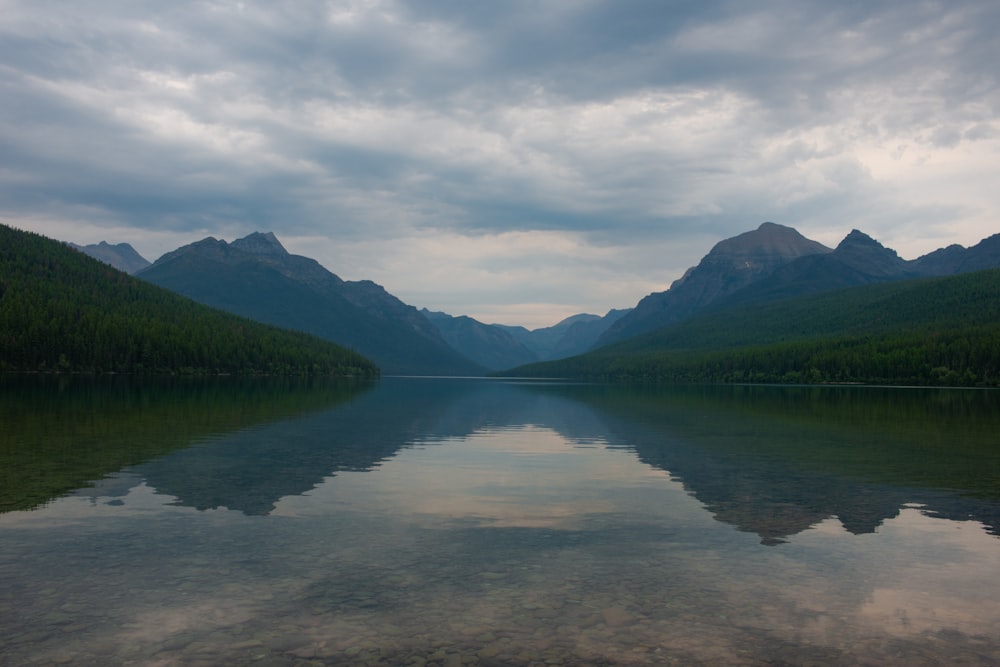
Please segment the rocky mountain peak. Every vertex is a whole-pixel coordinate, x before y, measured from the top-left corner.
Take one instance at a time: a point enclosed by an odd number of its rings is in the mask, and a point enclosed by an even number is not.
[[[723,298],[768,275],[777,269],[801,257],[831,253],[830,248],[803,236],[793,228],[770,222],[764,222],[756,229],[718,242],[697,266],[691,268],[666,291],[651,294],[645,298],[628,314],[613,324],[597,343],[604,344],[629,337],[682,319],[717,300]]]
[[[839,250],[843,248],[853,246],[862,247],[866,246],[871,247],[885,248],[870,236],[857,229],[853,229],[841,242],[837,248]]]
[[[718,242],[696,267],[688,270],[682,278],[674,283],[669,291],[681,295],[700,306],[718,297],[736,290],[755,279],[796,258],[812,254],[829,253],[830,249],[801,235],[797,230],[771,222],[765,222],[756,229]]]
[[[865,274],[888,276],[904,273],[906,262],[900,258],[896,252],[884,246],[874,239],[861,231],[854,228],[834,250],[834,256],[842,263]]]
[[[260,233],[262,232],[255,232],[245,237],[234,241],[230,245],[234,248],[249,254],[271,256],[284,256],[289,254],[272,232]]]
[[[719,242],[713,248],[706,257],[736,257],[743,258],[766,257],[770,259],[785,259],[798,257],[806,254],[827,253],[831,250],[819,243],[806,238],[793,228],[766,221],[756,229]]]

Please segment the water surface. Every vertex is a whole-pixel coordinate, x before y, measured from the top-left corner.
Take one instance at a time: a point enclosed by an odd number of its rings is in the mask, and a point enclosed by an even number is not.
[[[0,664],[165,665],[783,665],[820,664],[983,665],[1000,663],[1000,406],[995,392],[846,388],[712,387],[647,390],[581,385],[389,378],[373,386],[226,383],[4,386],[0,399],[0,453],[8,481],[0,523]]]

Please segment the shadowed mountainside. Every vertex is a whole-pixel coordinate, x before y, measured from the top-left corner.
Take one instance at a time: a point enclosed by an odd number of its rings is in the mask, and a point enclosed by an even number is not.
[[[379,372],[370,361],[339,345],[303,333],[265,325],[206,306],[136,278],[74,250],[60,242],[0,225],[0,371],[16,372],[175,374],[324,374],[376,376]]]
[[[507,370],[500,375],[585,379],[591,381],[844,383],[981,386],[998,386],[1000,375],[1000,269],[944,277],[894,281],[714,311],[572,358]]]
[[[800,257],[828,253],[831,249],[804,237],[792,228],[766,221],[757,229],[720,242],[694,267],[673,283],[667,291],[651,294],[640,301],[632,311],[613,324],[597,341],[597,347],[635,336],[681,320],[690,316],[719,298],[729,295],[774,271],[778,267]]]
[[[344,281],[312,259],[288,253],[273,234],[255,233],[231,243],[208,238],[166,254],[137,276],[206,304],[259,321],[304,331],[356,350],[375,361],[385,374],[480,374],[483,368],[452,349],[432,324],[412,306],[408,306],[371,281]]]
[[[1000,267],[1000,235],[995,235],[970,248],[953,245],[908,262],[861,231],[854,230],[833,250],[807,239],[791,228],[765,222],[757,229],[720,242],[694,267],[690,269],[666,291],[652,294],[641,300],[634,310],[605,332],[594,347],[599,347],[618,342],[676,323],[705,312],[768,302],[871,284],[922,277],[946,276]]]

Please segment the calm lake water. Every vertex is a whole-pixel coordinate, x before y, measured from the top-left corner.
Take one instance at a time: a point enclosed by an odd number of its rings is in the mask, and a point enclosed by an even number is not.
[[[866,388],[712,387],[653,389],[479,380],[386,378],[374,385],[297,382],[6,380],[0,388],[0,665],[13,665],[749,665],[1000,665],[1000,396],[997,392]]]

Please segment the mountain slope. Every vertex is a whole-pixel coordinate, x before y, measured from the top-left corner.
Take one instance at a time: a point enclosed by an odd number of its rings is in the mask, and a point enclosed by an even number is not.
[[[150,265],[150,262],[143,257],[128,243],[121,243],[113,245],[103,241],[98,244],[92,244],[85,246],[69,243],[69,246],[93,258],[97,259],[129,274],[134,274]]]
[[[477,374],[483,369],[451,348],[432,324],[414,308],[405,304],[371,281],[346,282],[313,260],[288,253],[272,233],[256,233],[229,243],[209,237],[165,255],[137,276],[203,303],[259,321],[304,331],[357,350],[377,363],[385,374]]]
[[[910,269],[920,275],[929,276],[942,276],[990,269],[1000,267],[1000,234],[996,234],[984,239],[974,246],[968,248],[955,244],[937,250],[927,254],[908,263]]]
[[[548,354],[548,358],[553,359],[565,358],[583,353],[592,348],[604,333],[619,320],[631,312],[631,309],[612,309],[603,316],[594,318],[570,318],[561,322],[558,326],[571,322],[562,332],[559,338]]]
[[[624,310],[613,310],[603,317],[590,314],[580,314],[569,317],[550,327],[529,330],[525,327],[494,324],[485,324],[467,316],[456,316],[422,309],[422,313],[435,325],[448,343],[461,353],[489,370],[500,370],[539,361],[569,357],[587,351],[607,328],[628,311]]]
[[[922,274],[908,262],[900,258],[893,250],[886,248],[867,235],[854,229],[832,252],[800,257],[776,268],[773,272],[711,304],[705,311],[715,311],[728,308],[820,293],[864,285],[918,277]]]
[[[726,382],[852,382],[910,384],[1000,385],[1000,269],[939,278],[895,281],[708,313],[574,358],[509,370],[507,375],[554,376],[591,379]]]
[[[957,244],[943,248],[908,262],[861,231],[854,230],[832,251],[803,237],[793,229],[766,222],[756,230],[720,242],[703,259],[665,292],[651,294],[640,302],[633,312],[608,330],[598,341],[596,347],[615,343],[708,312],[877,283],[922,277],[945,276],[1000,267],[1000,234],[994,235],[967,249]]]
[[[539,360],[538,356],[515,338],[509,331],[500,326],[485,324],[467,316],[452,316],[442,312],[434,312],[424,309],[420,312],[436,327],[443,337],[455,350],[489,370],[499,370],[534,362]]]
[[[257,323],[207,307],[140,280],[74,250],[60,242],[0,225],[0,370],[21,372],[212,373],[314,373],[376,376],[379,369],[360,355],[318,338]]]
[[[524,327],[497,325],[507,330],[518,340],[538,356],[539,360],[549,360],[568,357],[585,352],[593,346],[604,332],[631,310],[627,309],[612,309],[602,317],[597,315],[584,313],[571,316],[552,326],[530,330]]]
[[[829,248],[804,237],[794,229],[766,221],[758,229],[718,242],[696,267],[690,269],[665,292],[653,293],[641,300],[633,310],[610,327],[597,341],[597,346],[602,346],[650,331],[690,316],[714,301],[727,296],[770,274],[779,267],[803,256],[818,255],[831,252]]]

